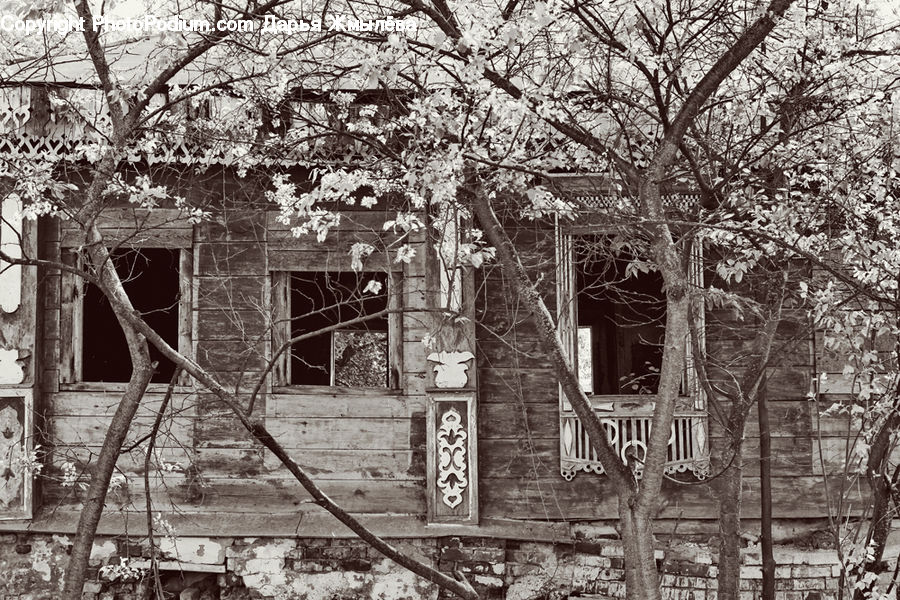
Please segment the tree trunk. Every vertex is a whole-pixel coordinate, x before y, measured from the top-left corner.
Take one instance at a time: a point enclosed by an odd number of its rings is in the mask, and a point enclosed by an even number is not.
[[[717,580],[719,600],[740,600],[740,571],[741,563],[740,546],[741,524],[740,514],[742,495],[742,443],[739,439],[731,448],[734,453],[730,464],[726,466],[714,483],[719,501],[719,551]]]
[[[136,412],[154,371],[154,366],[150,361],[147,345],[144,341],[139,351],[140,361],[134,364],[131,378],[109,426],[92,475],[90,486],[81,511],[69,560],[65,573],[62,600],[81,600],[83,587],[89,559],[98,524],[102,514],[109,485],[122,446]]]
[[[134,309],[123,287],[95,221],[104,208],[102,195],[116,167],[116,153],[110,150],[94,169],[93,178],[84,195],[84,204],[76,219],[84,226],[85,242],[92,269],[120,324],[126,340],[132,364],[132,374],[122,398],[112,418],[94,468],[88,492],[81,511],[69,560],[64,577],[64,588],[62,600],[81,600],[84,580],[93,542],[102,513],[109,484],[124,441],[156,366],[151,362],[146,338],[128,323],[127,317]]]
[[[760,438],[759,461],[760,465],[761,543],[762,565],[762,600],[775,600],[775,565],[773,549],[772,518],[773,520],[772,505],[771,445],[771,435],[766,394],[764,386],[757,398],[757,402]]]
[[[872,491],[872,512],[866,537],[865,544],[870,550],[867,557],[853,574],[856,581],[863,580],[866,573],[882,574],[884,567],[882,560],[894,513],[891,508],[891,501],[894,496],[900,469],[894,471],[893,478],[889,474],[889,464],[890,452],[893,446],[891,441],[900,426],[900,415],[896,412],[896,403],[893,411],[885,420],[874,437],[869,452],[866,469],[866,478]],[[863,600],[871,595],[873,583],[854,590],[854,600]]]
[[[773,279],[764,286],[766,297],[760,302],[771,307],[762,329],[754,341],[752,353],[754,360],[745,372],[733,394],[728,394],[731,404],[726,424],[730,442],[731,456],[723,452],[718,453],[717,466],[720,474],[712,483],[719,502],[719,532],[718,597],[723,600],[738,600],[740,596],[740,574],[741,560],[740,553],[743,439],[747,414],[754,402],[758,403],[761,457],[764,450],[770,448],[768,418],[765,387],[766,371],[781,320],[786,288],[789,276],[787,271],[775,271],[780,277],[780,285]],[[768,494],[768,525],[766,525],[766,503],[763,499],[763,522],[762,530],[768,541],[763,543],[764,569],[768,567],[771,578],[770,588],[774,599],[774,560],[772,555],[771,514],[771,480],[769,472],[768,491],[763,491],[763,498]],[[706,385],[710,403],[716,401],[716,396],[713,387]],[[701,370],[705,379],[707,371],[704,364]],[[761,480],[765,478],[761,465]],[[770,457],[770,449],[764,454]]]
[[[623,548],[627,598],[643,600],[661,600],[661,590],[654,552],[654,540],[651,517],[633,509],[626,500],[619,500],[619,525]]]

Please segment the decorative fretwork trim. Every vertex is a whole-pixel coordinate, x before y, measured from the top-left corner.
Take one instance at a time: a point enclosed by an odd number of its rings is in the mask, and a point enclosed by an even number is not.
[[[452,509],[459,505],[463,499],[463,493],[468,486],[467,469],[467,434],[462,424],[462,417],[456,409],[450,408],[441,416],[441,424],[437,433],[438,476],[436,484],[442,493],[442,502]]]
[[[306,103],[299,106],[305,117],[288,128],[284,140],[268,138],[266,152],[260,152],[259,137],[261,124],[258,107],[245,99],[226,96],[217,96],[204,99],[202,107],[185,104],[161,114],[178,117],[169,121],[158,119],[136,140],[125,149],[121,159],[130,163],[234,166],[239,168],[306,165],[312,165],[313,153],[302,141],[310,134],[306,121],[328,122],[329,116],[322,111],[322,105]],[[0,87],[0,175],[8,171],[2,161],[21,160],[55,162],[97,162],[108,145],[113,126],[101,90],[52,88],[48,91],[34,92],[30,86]],[[160,94],[151,99],[148,109],[152,112],[165,106],[167,98]],[[223,130],[218,124],[226,120],[235,123],[235,130]]]
[[[579,210],[608,210],[617,208],[624,201],[624,197],[618,196],[608,196],[593,195],[589,196],[577,196],[570,199]],[[687,212],[693,207],[698,205],[700,198],[699,194],[675,194],[671,195],[664,195],[662,199],[666,210],[675,210]]]
[[[704,413],[675,415],[668,444],[668,451],[665,473],[669,474],[690,471],[700,480],[709,476],[710,460],[707,442],[706,417]],[[643,475],[643,462],[651,427],[651,416],[616,416],[604,415],[601,421],[607,432],[608,440],[622,460],[631,466],[637,478]],[[593,472],[602,475],[605,471],[590,443],[587,433],[577,416],[569,415],[561,418],[561,473],[565,479],[571,481],[578,471]]]

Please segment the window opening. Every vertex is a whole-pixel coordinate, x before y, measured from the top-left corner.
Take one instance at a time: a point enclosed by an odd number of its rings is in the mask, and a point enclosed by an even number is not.
[[[172,347],[178,348],[180,287],[179,272],[180,250],[159,248],[126,249],[118,248],[109,253],[125,290],[133,305],[151,328],[155,331]],[[82,380],[90,382],[126,382],[130,379],[132,367],[125,336],[106,297],[96,286],[88,285],[85,290],[83,303]],[[150,382],[163,383],[170,381],[175,369],[175,365],[151,345],[150,358],[158,363]]]
[[[656,394],[658,387],[665,328],[665,300],[662,277],[658,272],[635,269],[635,257],[627,251],[616,251],[610,247],[610,238],[587,236],[574,239],[577,300],[577,363],[579,379],[586,393],[609,395]]]
[[[389,387],[389,321],[386,315],[339,328],[295,343],[291,348],[290,381],[291,385],[321,385],[351,387]],[[291,338],[387,310],[388,304],[388,288],[387,275],[382,273],[329,272],[295,272],[290,274]]]
[[[611,235],[579,235],[567,232],[556,222],[556,273],[558,330],[563,347],[577,369],[579,381],[586,393],[592,394],[592,406],[606,429],[610,444],[623,461],[644,458],[652,420],[650,403],[633,402],[634,394],[656,394],[664,334],[665,300],[661,277],[645,268],[638,254],[619,247]],[[692,339],[685,340],[686,362],[679,400],[676,405],[665,468],[668,475],[690,470],[699,480],[708,477],[710,468],[705,403],[693,367]],[[559,396],[560,435],[560,473],[570,482],[580,470],[601,474],[605,472],[578,417],[560,387]],[[702,245],[694,244],[691,248],[688,276],[692,285],[703,288]],[[704,310],[701,302],[695,315],[700,347],[704,344]],[[632,461],[636,477],[642,477],[641,462]]]

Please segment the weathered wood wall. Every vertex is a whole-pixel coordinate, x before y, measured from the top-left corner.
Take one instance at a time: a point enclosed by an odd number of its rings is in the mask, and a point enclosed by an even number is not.
[[[129,207],[111,208],[101,220],[101,229],[114,243],[189,249],[193,300],[189,324],[190,354],[246,401],[272,354],[271,272],[350,269],[349,247],[355,242],[369,242],[377,248],[366,268],[395,271],[400,282],[401,336],[392,349],[403,367],[396,389],[368,390],[264,385],[253,411],[328,494],[351,512],[372,515],[403,515],[404,523],[416,524],[426,517],[425,414],[430,375],[421,338],[429,331],[428,298],[435,278],[426,276],[425,232],[412,234],[417,256],[408,264],[395,263],[385,252],[394,239],[382,229],[389,211],[350,211],[322,243],[312,233],[298,238],[263,205],[260,185],[218,172],[191,179],[186,191],[205,202],[213,217],[193,227],[175,209],[158,209],[150,213]],[[559,475],[558,383],[538,343],[532,320],[497,267],[490,267],[475,273],[478,404],[478,502],[483,523],[492,523],[491,535],[503,535],[497,522],[614,519],[617,513],[615,495],[604,476],[581,472],[569,483]],[[180,385],[165,420],[148,479],[156,511],[200,515],[221,514],[233,522],[250,523],[249,515],[302,516],[320,512],[281,466],[268,457],[215,398],[188,385]],[[59,368],[80,350],[73,342],[73,324],[67,321],[68,302],[60,276],[49,270],[42,279],[43,310],[42,399],[52,463],[42,499],[47,510],[77,510],[83,488],[63,485],[61,467],[67,461],[86,466],[97,451],[123,385],[67,382]],[[777,518],[823,517],[825,504],[814,437],[815,410],[806,398],[812,368],[806,334],[786,327],[766,386],[773,425],[775,512]],[[111,493],[110,506],[126,513],[143,511],[145,436],[162,400],[164,385],[153,384],[129,437],[137,446],[118,463],[125,484]],[[555,310],[553,232],[544,226],[522,223],[514,234],[525,263],[537,279],[551,311]],[[714,519],[715,501],[709,486],[666,482],[661,519]],[[755,331],[753,324],[738,324],[733,313],[710,311],[706,350],[722,359],[745,352]],[[758,431],[751,413],[745,443],[743,515],[758,518]],[[81,243],[75,226],[49,220],[42,239],[44,256],[56,261],[65,249]],[[723,438],[722,424],[711,416],[709,424],[713,445]]]
[[[271,271],[350,270],[350,245],[361,240],[379,248],[366,263],[366,269],[396,271],[401,305],[410,311],[401,315],[403,335],[390,350],[403,361],[402,376],[395,389],[361,390],[300,386],[275,388],[267,381],[252,411],[333,499],[354,513],[393,513],[419,516],[425,513],[424,454],[425,361],[421,338],[428,325],[419,309],[425,307],[423,235],[412,240],[419,251],[410,264],[394,263],[386,256],[385,245],[397,239],[381,232],[389,213],[377,210],[347,214],[322,244],[314,234],[297,237],[258,201],[263,197],[259,185],[220,173],[191,180],[188,191],[207,205],[213,217],[193,227],[174,209],[156,209],[151,213],[129,207],[112,208],[101,220],[101,228],[110,240],[136,246],[190,249],[194,300],[191,320],[192,353],[197,362],[246,401],[272,354],[272,316],[269,310]],[[178,387],[163,424],[149,479],[155,510],[194,513],[258,513],[299,515],[321,511],[282,467],[265,454],[217,398],[187,385]],[[70,335],[59,336],[67,318],[65,303],[60,302],[60,277],[54,274],[45,277],[45,352],[43,357],[47,438],[52,444],[51,473],[54,479],[44,488],[44,505],[65,511],[78,508],[83,488],[62,485],[62,464],[74,461],[81,469],[98,450],[123,384],[60,382],[60,356],[79,352]],[[145,440],[118,462],[126,483],[111,494],[111,506],[123,511],[143,511]],[[61,251],[81,243],[75,225],[55,222],[43,240],[45,257],[59,259]],[[146,435],[163,397],[165,385],[153,383],[128,438],[133,444]],[[172,465],[172,470],[159,469],[159,460]]]
[[[484,327],[478,328],[479,423],[479,459],[482,516],[527,519],[611,519],[617,514],[615,493],[604,476],[581,472],[569,483],[560,476],[558,388],[548,361],[543,358],[532,320],[497,267],[478,273],[478,318]],[[795,323],[805,321],[800,311],[788,311],[779,331],[765,389],[772,423],[773,487],[776,519],[826,517],[827,507],[816,442],[817,411],[807,397],[813,369],[809,333]],[[740,375],[753,337],[760,331],[757,323],[740,321],[731,311],[709,311],[706,344],[708,354],[733,365],[730,375]],[[552,228],[522,225],[515,241],[530,272],[544,287],[548,310],[555,312]],[[666,482],[660,518],[714,520],[717,504],[709,484]],[[747,518],[759,518],[759,432],[755,405],[748,416],[743,455],[744,491],[742,514]],[[724,434],[723,423],[712,410],[708,419],[711,445],[722,450]],[[837,444],[846,437],[846,428],[838,427],[826,443]]]

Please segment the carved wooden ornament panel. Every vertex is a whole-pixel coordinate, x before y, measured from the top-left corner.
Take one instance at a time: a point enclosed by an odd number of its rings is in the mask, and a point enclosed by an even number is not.
[[[477,500],[477,436],[475,396],[473,391],[435,391],[429,393],[427,411],[427,456],[428,518],[431,523],[477,524],[478,515]]]
[[[441,492],[443,503],[451,508],[455,508],[462,502],[464,490],[468,487],[467,470],[467,450],[466,446],[467,434],[461,424],[462,420],[460,414],[453,407],[442,414],[437,436],[438,475],[437,486]]]
[[[31,390],[0,390],[0,519],[26,519],[31,517],[31,499],[34,464],[31,443]]]

